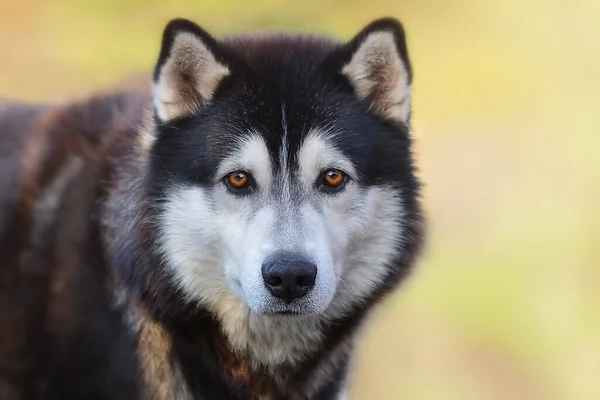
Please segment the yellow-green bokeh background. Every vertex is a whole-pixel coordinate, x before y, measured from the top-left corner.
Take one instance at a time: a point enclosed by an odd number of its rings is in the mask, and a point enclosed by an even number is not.
[[[416,274],[373,318],[361,347],[351,385],[353,399],[600,399],[600,169],[600,130],[598,126],[600,79],[600,0],[529,0],[525,1],[437,0],[320,0],[283,2],[272,0],[147,1],[0,0],[0,95],[34,100],[79,95],[115,82],[132,73],[150,70],[157,54],[161,29],[171,16],[189,17],[216,35],[259,28],[324,32],[346,40],[373,18],[390,14],[404,21],[415,71],[414,94],[414,132],[421,175],[426,183],[425,200],[430,223],[429,245]]]

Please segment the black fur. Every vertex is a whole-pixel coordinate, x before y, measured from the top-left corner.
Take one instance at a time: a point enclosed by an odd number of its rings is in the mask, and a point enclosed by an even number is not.
[[[15,210],[1,231],[3,239],[14,241],[7,250],[10,265],[0,277],[4,281],[23,279],[15,266],[21,252],[32,251],[44,259],[42,278],[54,274],[67,259],[77,272],[68,276],[70,297],[68,321],[76,321],[72,332],[56,334],[35,330],[41,319],[56,319],[53,313],[45,313],[46,301],[53,295],[45,282],[23,283],[22,288],[34,298],[27,310],[35,312],[25,330],[31,336],[31,366],[13,373],[3,366],[13,360],[0,348],[0,396],[4,379],[23,398],[136,398],[144,392],[136,362],[142,338],[123,323],[128,312],[135,311],[162,328],[170,341],[169,364],[178,366],[195,399],[248,399],[270,394],[274,400],[303,395],[317,368],[329,365],[330,371],[310,400],[336,399],[347,373],[352,339],[366,313],[407,275],[423,240],[418,185],[411,153],[411,140],[407,124],[383,118],[371,109],[368,99],[359,99],[341,69],[369,33],[384,30],[393,32],[400,55],[413,79],[403,29],[397,20],[384,19],[373,22],[345,45],[323,37],[283,35],[239,36],[216,40],[194,23],[178,18],[167,25],[154,74],[155,82],[169,55],[175,36],[183,31],[196,35],[231,72],[219,84],[210,102],[198,104],[193,114],[162,123],[155,115],[155,142],[149,154],[139,154],[137,127],[142,119],[142,106],[150,103],[145,90],[134,90],[116,95],[104,95],[58,110],[40,114],[26,113],[40,132],[28,133],[28,142],[15,147],[34,148],[42,141],[48,150],[37,160],[40,174],[19,176],[4,187],[15,195]],[[235,137],[255,129],[261,132],[273,157],[273,165],[279,169],[282,112],[286,113],[290,154],[295,154],[311,127],[334,128],[338,148],[355,162],[358,183],[363,186],[388,185],[403,191],[407,239],[399,244],[401,257],[390,268],[385,280],[375,293],[348,315],[325,326],[325,339],[319,350],[297,365],[283,365],[274,372],[262,367],[252,369],[246,355],[233,353],[215,317],[199,304],[186,302],[171,280],[160,256],[156,252],[156,227],[166,189],[181,182],[209,189],[223,178],[216,175],[216,165],[234,149]],[[86,170],[77,177],[57,216],[61,229],[52,229],[43,246],[31,249],[26,239],[32,218],[31,205],[65,160],[74,154],[86,160]],[[74,245],[76,257],[57,253],[51,236],[59,233],[75,242],[58,246],[59,251]],[[115,292],[124,289],[127,298],[117,309],[111,306]],[[0,316],[0,326],[13,326],[19,318]],[[33,190],[17,190],[31,178]],[[0,341],[16,340],[0,333]],[[332,356],[339,357],[333,366],[328,364]],[[10,163],[12,172],[21,160]],[[20,126],[10,131],[28,131]],[[18,345],[25,355],[27,346]],[[15,119],[25,118],[15,111]],[[61,139],[50,141],[48,135]]]

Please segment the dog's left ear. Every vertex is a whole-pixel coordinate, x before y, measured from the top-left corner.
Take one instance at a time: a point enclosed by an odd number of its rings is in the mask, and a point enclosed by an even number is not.
[[[372,109],[382,117],[408,123],[411,111],[411,94],[412,72],[407,50],[404,30],[400,22],[393,18],[381,18],[368,25],[347,44],[345,49],[346,55],[345,60],[340,72],[348,78],[358,96],[370,100]]]
[[[164,31],[159,59],[154,70],[154,88],[153,92],[156,115],[163,122],[179,117],[186,116],[210,102],[220,82],[230,74],[230,69],[219,45],[215,39],[193,22],[183,19],[175,19],[168,23]]]

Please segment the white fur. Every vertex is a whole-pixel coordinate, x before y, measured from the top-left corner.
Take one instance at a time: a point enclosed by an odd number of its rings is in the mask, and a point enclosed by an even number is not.
[[[322,171],[326,169],[333,168],[341,170],[351,177],[355,176],[356,172],[352,162],[340,152],[336,148],[332,140],[335,140],[335,136],[327,135],[322,130],[312,130],[304,140],[298,156],[299,162],[299,170],[303,185],[310,187]]]
[[[240,143],[234,143],[236,150],[234,155],[222,161],[218,168],[217,173],[216,180],[231,172],[239,170],[244,170],[251,172],[260,187],[269,189],[272,179],[272,169],[269,152],[262,137],[258,133],[254,133],[246,138]]]
[[[402,223],[400,194],[387,187],[362,188],[353,180],[349,181],[344,191],[335,195],[320,193],[313,183],[325,168],[339,168],[352,177],[356,175],[352,162],[336,150],[333,141],[316,129],[305,140],[297,156],[299,181],[283,186],[293,197],[279,193],[282,186],[272,183],[277,179],[265,142],[258,134],[251,134],[238,144],[232,156],[222,162],[212,190],[191,186],[178,186],[170,189],[160,223],[161,252],[183,292],[190,299],[198,300],[216,314],[234,349],[250,352],[258,363],[275,366],[281,363],[301,360],[307,352],[317,348],[322,338],[320,327],[325,320],[343,315],[355,304],[365,299],[382,280],[396,252]],[[315,286],[307,295],[287,306],[266,290],[261,273],[262,264],[269,257],[281,251],[292,251],[313,261],[318,268]],[[247,171],[256,179],[257,189],[248,196],[233,196],[220,181],[220,176],[239,169]],[[274,311],[283,311],[291,308],[304,314],[296,317],[273,315]],[[287,165],[283,171],[296,167]],[[278,179],[291,179],[287,175]]]
[[[289,151],[288,150],[288,130],[286,116],[286,111],[285,106],[283,103],[281,107],[282,117],[282,135],[281,146],[279,156],[279,160],[281,168],[281,177],[280,182],[282,199],[284,202],[291,203],[292,199],[291,197],[292,195],[290,185],[290,179],[286,179],[290,176],[290,167],[288,164]]]
[[[389,267],[389,263],[395,258],[403,222],[403,212],[401,204],[401,194],[387,187],[372,187],[363,192],[354,182],[350,181],[343,192],[335,196],[325,196],[318,199],[324,210],[323,216],[304,214],[306,221],[316,218],[308,224],[317,227],[312,235],[319,241],[329,241],[338,280],[337,290],[328,314],[334,317],[346,312],[349,308],[367,297],[381,281]],[[327,168],[338,168],[345,172],[352,178],[356,174],[351,162],[338,152],[324,133],[314,129],[306,138],[299,154],[299,162],[300,174],[304,182],[310,182],[317,173]]]

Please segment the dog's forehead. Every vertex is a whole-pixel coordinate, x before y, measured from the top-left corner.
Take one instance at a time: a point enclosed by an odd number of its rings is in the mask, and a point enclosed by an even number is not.
[[[275,87],[265,84],[255,87],[245,86],[246,90],[234,92],[224,105],[228,107],[227,134],[233,139],[226,152],[231,156],[243,158],[253,164],[267,165],[274,173],[295,171],[307,176],[314,176],[321,169],[332,167],[341,168],[348,172],[364,169],[373,145],[372,136],[373,130],[368,127],[369,123],[360,117],[365,113],[355,104],[349,104],[355,99],[346,95],[344,99],[336,99],[335,93],[325,93],[322,87],[313,87],[310,81],[297,80],[289,83],[290,89],[281,86]],[[249,164],[242,162],[244,166]]]
[[[228,156],[222,159],[219,167],[218,174],[223,174],[239,168],[251,170],[267,178],[272,175],[278,175],[282,174],[302,178],[298,174],[311,176],[326,168],[338,168],[350,173],[355,173],[355,166],[352,160],[340,150],[337,144],[339,140],[334,133],[318,128],[308,130],[297,146],[289,146],[288,130],[284,127],[278,140],[268,144],[268,135],[264,135],[255,130],[246,135],[241,135],[234,141],[236,142],[228,152]],[[272,146],[274,142],[277,146]],[[273,152],[270,148],[275,148]]]
[[[238,125],[247,124],[247,131],[261,132],[272,150],[277,147],[286,127],[290,146],[297,146],[296,140],[305,136],[310,130],[332,124],[336,116],[340,116],[343,112],[338,103],[348,100],[348,85],[344,85],[325,65],[325,60],[342,45],[329,38],[321,36],[263,33],[227,37],[221,40],[221,44],[240,61],[243,67],[233,72],[226,89],[221,93],[228,100],[226,106],[235,103],[240,107],[232,111],[234,120],[238,117],[244,121],[238,121]]]
[[[256,155],[271,158],[272,167],[278,169],[285,163],[291,167],[296,165],[304,147],[310,147],[316,157],[323,148],[331,150],[343,143],[343,138],[350,130],[345,124],[343,115],[335,110],[335,105],[326,105],[322,94],[315,94],[299,101],[295,96],[285,94],[277,89],[271,89],[264,86],[233,94],[227,103],[223,104],[228,110],[229,117],[224,119],[226,134],[232,139],[230,149],[232,155],[239,154],[242,148],[250,147]],[[218,131],[208,132],[208,134],[222,134],[222,128]],[[300,82],[295,88],[305,93]],[[265,147],[265,151],[255,151],[261,146]]]
[[[370,111],[367,103],[356,96],[348,82],[328,69],[321,62],[339,45],[330,41],[321,42],[322,38],[304,38],[299,41],[288,38],[284,40],[270,37],[257,44],[253,41],[249,44],[246,38],[233,40],[229,45],[232,52],[243,55],[242,60],[248,69],[241,73],[234,71],[218,88],[211,102],[189,118],[169,123],[173,128],[164,127],[162,154],[170,150],[179,157],[162,157],[163,169],[178,172],[185,180],[209,183],[220,177],[219,166],[232,157],[239,156],[241,147],[249,138],[258,137],[266,150],[257,152],[259,158],[267,158],[270,170],[277,173],[283,166],[298,170],[303,145],[309,145],[313,150],[304,155],[305,165],[321,161],[320,167],[326,167],[325,156],[341,155],[350,162],[364,183],[385,180],[397,180],[397,171],[403,170],[395,164],[401,163],[406,147],[407,132],[404,128],[385,122]],[[317,131],[319,140],[307,141]]]

